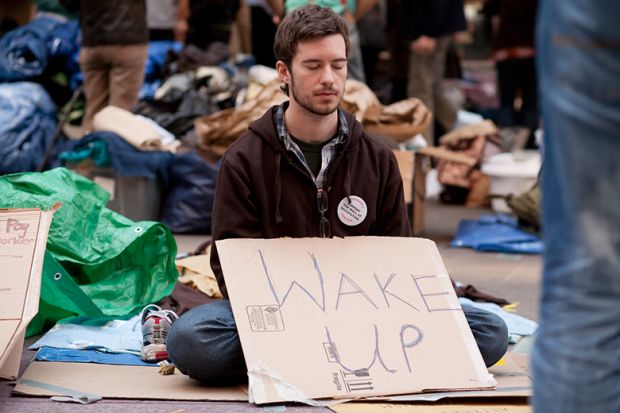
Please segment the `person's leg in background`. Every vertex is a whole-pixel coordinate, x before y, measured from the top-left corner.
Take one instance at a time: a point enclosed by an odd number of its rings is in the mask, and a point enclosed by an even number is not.
[[[375,84],[374,80],[374,76],[379,59],[379,53],[383,50],[373,47],[369,47],[361,46],[363,65],[365,77],[367,84],[370,88],[374,90]]]
[[[110,71],[109,85],[110,95],[109,104],[115,106],[128,110],[131,110],[138,102],[139,95],[144,79],[144,72],[147,56],[147,44],[140,44],[138,45],[114,46],[106,46],[108,57],[112,63],[112,67]]]
[[[365,83],[366,81],[364,70],[362,55],[359,32],[355,23],[353,22],[347,21],[347,25],[349,34],[350,45],[347,68],[348,72],[348,78],[360,81]]]
[[[409,57],[409,74],[407,82],[407,93],[408,97],[414,97],[420,99],[437,119],[443,122],[447,121],[447,116],[450,112],[449,105],[445,96],[443,96],[443,83],[446,55],[450,41],[449,37],[443,37],[437,39],[436,47],[434,52],[429,54],[421,54],[411,50]],[[423,134],[430,146],[434,145],[434,131],[433,122],[430,122],[426,130]],[[439,110],[441,119],[436,112]],[[450,129],[452,125],[450,125],[445,128]]]
[[[534,132],[539,127],[538,84],[536,70],[536,63],[535,58],[521,59],[522,71],[522,80],[521,84],[522,92],[522,106],[521,110],[523,117],[523,124],[531,131],[529,139],[526,146],[530,148],[536,148]]]
[[[542,221],[545,245],[540,324],[532,360],[534,390],[533,405],[536,413],[620,412],[620,267],[620,95],[617,78],[620,71],[620,25],[616,22],[620,12],[620,2],[613,0],[591,2],[580,0],[542,1],[539,13],[537,58],[542,113],[545,131],[543,148],[544,158],[542,181],[543,217]]]
[[[407,88],[409,69],[409,51],[407,47],[402,44],[402,40],[396,28],[390,27],[388,33],[388,47],[390,54],[390,79],[391,87],[390,104],[407,98]]]
[[[435,110],[434,115],[435,119],[444,131],[448,132],[452,130],[456,121],[458,109],[457,104],[448,97],[448,91],[446,85],[446,61],[451,42],[452,42],[451,36],[446,36],[438,39],[437,46],[437,60],[435,63],[437,76],[433,85],[433,97]]]
[[[497,122],[500,127],[510,127],[515,125],[514,103],[517,92],[517,82],[516,78],[518,75],[518,65],[515,61],[515,59],[507,59],[496,62],[497,80],[500,104],[497,116]]]
[[[276,61],[273,49],[273,45],[277,28],[273,21],[273,17],[262,7],[258,6],[250,6],[251,15],[252,49],[257,64],[275,68]]]
[[[94,115],[108,104],[109,96],[109,92],[108,88],[109,82],[109,74],[110,66],[101,53],[101,47],[82,47],[79,53],[79,59],[80,67],[84,77],[84,90],[86,102],[85,113],[82,122],[82,128],[85,134],[93,131],[93,119]]]

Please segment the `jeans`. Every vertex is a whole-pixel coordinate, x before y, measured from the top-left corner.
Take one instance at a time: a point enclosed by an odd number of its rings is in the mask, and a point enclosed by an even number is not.
[[[543,217],[542,221],[545,245],[540,325],[532,360],[534,387],[533,405],[536,412],[546,413],[599,412],[620,412],[620,88],[618,84],[620,69],[620,3],[616,0],[542,0],[539,14],[537,54],[541,104],[545,131],[543,147],[544,161],[542,180]]]
[[[436,119],[445,130],[451,130],[456,120],[458,109],[447,96],[444,86],[444,75],[446,63],[446,58],[451,41],[451,35],[437,38],[435,51],[427,56],[411,50],[409,56],[407,87],[407,96],[420,99],[428,108]],[[423,134],[429,145],[433,146],[435,142],[434,122],[430,122]]]
[[[527,127],[532,131],[538,127],[538,110],[537,83],[535,65],[535,59],[533,58],[515,59],[509,59],[497,62],[496,65],[501,106],[498,113],[497,123],[503,127],[510,127],[518,125],[523,125]],[[522,104],[520,111],[517,113],[514,109],[514,102],[519,92],[521,92]]]
[[[197,307],[185,314],[173,323],[167,338],[167,348],[170,359],[182,373],[211,385],[229,385],[247,382],[247,371],[233,314],[228,300],[221,300]],[[508,332],[504,321],[494,314],[463,304],[463,310],[487,367],[494,364],[505,354],[508,344]]]
[[[348,78],[356,80],[366,83],[367,79],[365,77],[362,55],[359,32],[355,23],[353,22],[347,22],[350,44],[347,67],[348,71]]]

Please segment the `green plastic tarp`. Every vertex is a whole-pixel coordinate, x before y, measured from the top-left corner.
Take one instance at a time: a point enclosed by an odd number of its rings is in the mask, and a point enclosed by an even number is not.
[[[112,316],[123,317],[139,311],[143,306],[157,301],[170,294],[178,277],[175,265],[176,243],[169,229],[161,223],[149,221],[135,222],[105,207],[110,195],[105,190],[89,180],[64,168],[58,168],[42,173],[23,173],[0,176],[0,208],[37,208],[48,210],[59,201],[62,205],[55,213],[50,229],[43,269],[39,312],[29,325],[26,335],[31,336],[41,332],[63,318],[75,316]]]

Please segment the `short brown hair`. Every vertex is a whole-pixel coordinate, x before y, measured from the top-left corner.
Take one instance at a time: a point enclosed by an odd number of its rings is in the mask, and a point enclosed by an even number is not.
[[[321,7],[317,5],[307,5],[293,10],[285,16],[278,28],[275,36],[274,49],[276,60],[282,60],[290,70],[293,58],[297,52],[298,43],[337,34],[343,35],[347,57],[350,44],[347,26],[344,20],[330,9]]]

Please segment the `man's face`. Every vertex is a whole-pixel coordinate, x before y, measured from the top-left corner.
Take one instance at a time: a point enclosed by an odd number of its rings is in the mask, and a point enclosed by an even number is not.
[[[346,50],[344,38],[340,34],[336,34],[304,42],[298,44],[297,52],[292,61],[290,69],[281,62],[279,73],[283,81],[288,84],[291,105],[297,104],[305,110],[315,115],[325,116],[334,112],[342,100],[347,73],[347,67]]]

